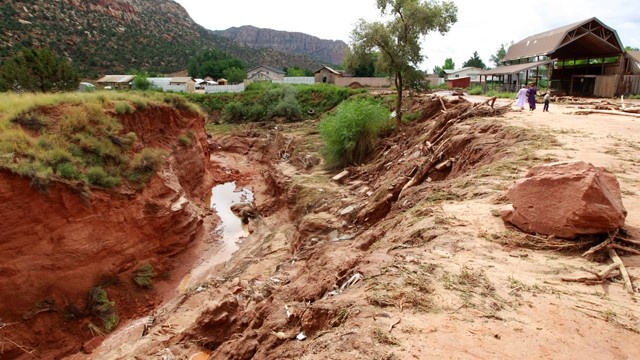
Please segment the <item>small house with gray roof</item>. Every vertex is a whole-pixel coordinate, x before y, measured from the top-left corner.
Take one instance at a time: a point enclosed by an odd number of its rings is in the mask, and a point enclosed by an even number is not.
[[[282,82],[286,74],[283,70],[271,66],[265,65],[261,65],[247,71],[247,79],[251,81],[273,81]]]

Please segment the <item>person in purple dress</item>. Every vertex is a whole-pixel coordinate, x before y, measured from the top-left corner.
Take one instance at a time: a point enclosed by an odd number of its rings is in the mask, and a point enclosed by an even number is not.
[[[536,98],[537,88],[535,87],[535,83],[531,83],[527,92],[527,96],[529,105],[531,111],[535,110],[536,106]]]

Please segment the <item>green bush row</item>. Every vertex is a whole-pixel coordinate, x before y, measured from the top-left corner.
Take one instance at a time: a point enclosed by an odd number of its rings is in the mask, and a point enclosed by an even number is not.
[[[313,118],[334,108],[343,101],[355,94],[365,92],[365,90],[357,90],[325,84],[303,85],[284,85],[265,82],[255,82],[248,85],[244,93],[232,94],[225,93],[219,94],[191,94],[185,95],[188,99],[197,104],[207,113],[220,113],[222,121],[230,123],[263,121],[275,118],[281,118],[287,121],[295,121],[309,118]]]

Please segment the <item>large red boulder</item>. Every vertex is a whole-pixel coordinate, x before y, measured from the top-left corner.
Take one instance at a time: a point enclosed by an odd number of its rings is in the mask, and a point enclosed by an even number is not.
[[[603,168],[581,161],[577,162],[560,162],[532,168],[523,179],[518,180],[506,193],[511,205],[501,211],[502,219],[526,232],[548,235],[564,238],[574,238],[578,235],[603,233],[623,227],[627,212],[622,203],[620,187],[616,177]]]

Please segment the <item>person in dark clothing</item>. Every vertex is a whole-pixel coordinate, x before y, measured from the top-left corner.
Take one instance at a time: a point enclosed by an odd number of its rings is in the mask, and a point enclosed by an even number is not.
[[[531,111],[535,110],[536,106],[536,100],[537,88],[536,88],[534,83],[530,83],[528,91],[527,94],[529,106]]]

